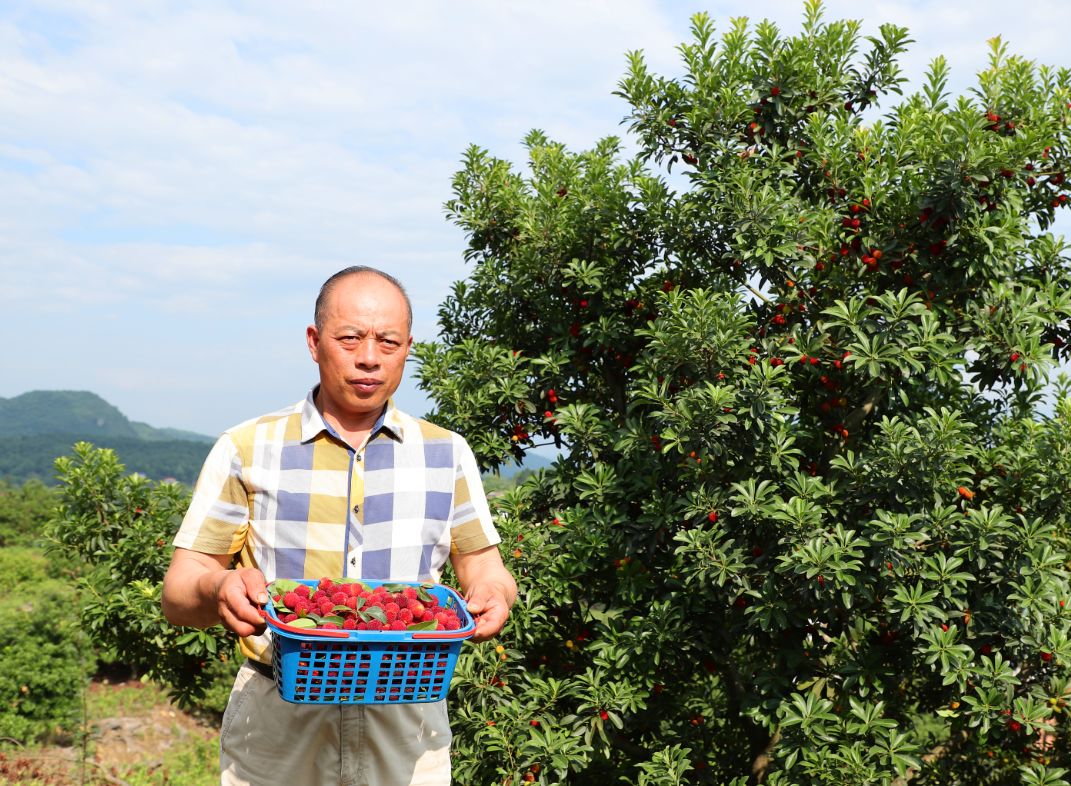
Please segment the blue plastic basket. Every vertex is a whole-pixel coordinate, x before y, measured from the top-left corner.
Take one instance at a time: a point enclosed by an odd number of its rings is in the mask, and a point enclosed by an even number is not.
[[[363,631],[307,629],[290,626],[280,621],[271,603],[265,610],[265,619],[273,634],[273,667],[279,694],[287,702],[302,704],[375,704],[431,702],[445,698],[463,641],[475,633],[475,624],[462,599],[454,590],[444,586],[402,582],[366,582],[371,588],[381,584],[422,586],[438,599],[440,607],[455,609],[462,624],[457,631]],[[316,580],[299,580],[314,589]]]

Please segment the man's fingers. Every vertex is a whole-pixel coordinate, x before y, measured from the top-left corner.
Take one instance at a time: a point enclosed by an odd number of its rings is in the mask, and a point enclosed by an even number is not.
[[[253,602],[262,605],[268,604],[269,599],[263,574],[258,570],[241,570],[239,574],[244,584],[247,597]]]
[[[224,626],[241,636],[253,635],[263,630],[265,623],[253,601],[262,592],[266,599],[266,592],[262,576],[259,571],[240,571],[225,577],[219,591],[219,613]]]
[[[476,619],[476,628],[473,639],[478,642],[491,638],[499,633],[505,623],[508,616],[508,609],[504,603],[492,602],[487,607]]]

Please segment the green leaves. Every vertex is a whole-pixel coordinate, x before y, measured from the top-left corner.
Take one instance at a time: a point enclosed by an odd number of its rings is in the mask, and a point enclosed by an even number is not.
[[[475,150],[467,154],[447,211],[467,235],[470,273],[441,308],[442,344],[421,347],[421,384],[436,403],[436,419],[466,435],[487,467],[553,445],[556,464],[495,504],[523,592],[503,661],[479,657],[457,691],[468,720],[456,737],[471,759],[464,782],[518,782],[528,765],[525,711],[579,739],[575,760],[549,779],[732,783],[743,776],[775,785],[1014,782],[1022,762],[987,750],[1022,751],[1039,702],[1067,701],[1054,679],[1070,679],[1071,381],[1049,386],[1051,363],[1068,361],[1071,336],[1071,269],[1065,243],[1045,231],[1068,195],[1070,70],[1045,68],[997,49],[975,93],[949,95],[950,63],[937,56],[918,93],[905,95],[898,60],[910,38],[894,24],[864,38],[859,21],[824,20],[819,2],[808,2],[799,32],[783,32],[773,23],[694,16],[680,79],[656,75],[640,53],[632,53],[618,93],[627,100],[631,147],[611,138],[577,153],[535,131],[526,139],[529,159],[522,168]],[[645,692],[642,712],[619,695],[590,698],[591,686],[627,683]],[[484,734],[497,745],[494,764],[479,765]],[[480,725],[508,717],[509,731]]]
[[[75,576],[80,592],[77,609],[82,628],[95,646],[116,662],[123,663],[165,686],[180,705],[190,707],[201,701],[218,680],[234,675],[234,638],[219,625],[198,632],[172,626],[163,616],[160,604],[161,584],[171,558],[170,544],[176,527],[188,504],[188,490],[176,483],[153,483],[140,475],[127,475],[113,450],[99,449],[85,442],[75,444],[71,455],[57,459],[56,466],[60,484],[58,508],[44,529],[51,548],[69,565],[76,565]]]

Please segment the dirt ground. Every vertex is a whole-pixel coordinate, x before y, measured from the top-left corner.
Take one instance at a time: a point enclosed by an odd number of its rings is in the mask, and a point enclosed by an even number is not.
[[[198,719],[177,709],[158,693],[136,680],[119,682],[94,682],[89,688],[90,702],[105,706],[120,706],[119,713],[93,720],[86,766],[81,765],[82,748],[58,745],[26,750],[9,747],[0,752],[0,786],[23,784],[46,786],[74,784],[105,784],[126,785],[121,774],[140,764],[151,771],[162,766],[165,753],[175,747],[189,743],[192,737],[213,742],[219,737],[215,721]],[[123,700],[111,703],[102,692],[109,692]]]

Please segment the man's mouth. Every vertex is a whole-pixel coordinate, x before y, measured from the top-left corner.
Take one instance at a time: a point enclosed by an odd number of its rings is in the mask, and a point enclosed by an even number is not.
[[[374,379],[357,379],[349,381],[350,386],[359,392],[374,392],[382,383],[381,381]]]

